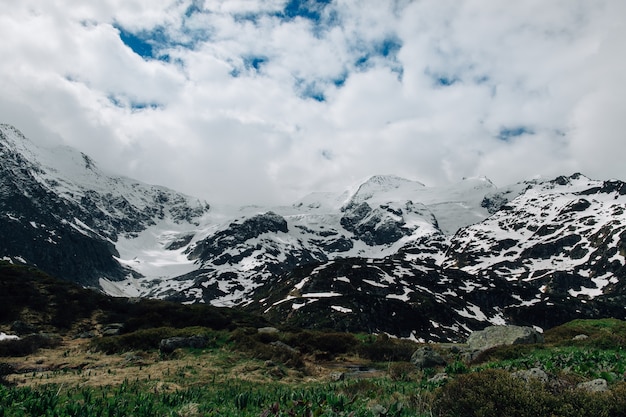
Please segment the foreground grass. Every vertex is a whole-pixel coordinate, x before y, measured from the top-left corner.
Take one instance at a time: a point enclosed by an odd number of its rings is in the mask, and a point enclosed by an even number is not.
[[[80,387],[66,388],[55,385],[47,385],[36,388],[27,387],[13,388],[0,387],[0,416],[136,416],[275,416],[368,416],[384,414],[390,416],[413,416],[428,415],[427,405],[419,393],[419,385],[413,382],[396,382],[385,379],[374,379],[295,385],[272,382],[261,385],[247,381],[231,381],[170,391],[165,387],[158,389],[153,385],[143,382],[123,382],[120,386]]]

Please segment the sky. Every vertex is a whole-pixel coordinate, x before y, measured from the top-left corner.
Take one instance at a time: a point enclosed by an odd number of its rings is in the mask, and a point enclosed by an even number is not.
[[[313,191],[340,191],[374,174],[393,174],[435,186],[458,182],[464,177],[487,176],[499,187],[538,176],[553,177],[580,172],[594,179],[626,179],[626,138],[622,127],[626,114],[626,0],[527,0],[514,2],[498,0],[127,0],[0,0],[0,123],[11,123],[35,142],[49,146],[57,144],[70,145],[91,156],[103,169],[153,184],[164,185],[211,202],[243,204],[288,204]]]

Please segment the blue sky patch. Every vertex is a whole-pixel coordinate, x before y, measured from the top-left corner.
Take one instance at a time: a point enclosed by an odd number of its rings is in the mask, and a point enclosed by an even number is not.
[[[133,52],[145,59],[153,58],[153,47],[146,37],[131,33],[125,30],[119,26],[114,26],[119,30],[120,38],[124,44],[130,48]]]
[[[289,0],[286,4],[283,13],[286,18],[291,19],[298,17],[304,18],[315,22],[319,23],[321,19],[321,15],[325,7],[333,1],[331,0]]]
[[[535,132],[528,127],[522,126],[518,126],[514,127],[502,127],[498,133],[497,138],[503,141],[507,142],[517,137],[525,135],[533,135]]]

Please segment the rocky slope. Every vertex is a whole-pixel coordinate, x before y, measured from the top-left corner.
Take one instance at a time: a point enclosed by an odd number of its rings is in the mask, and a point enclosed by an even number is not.
[[[435,188],[394,176],[373,176],[342,193],[314,193],[287,207],[231,207],[208,204],[170,190],[103,173],[89,157],[68,148],[40,149],[10,126],[1,125],[0,136],[0,259],[35,265],[53,275],[118,295],[162,298],[187,303],[203,302],[221,306],[240,305],[280,322],[355,331],[383,332],[423,340],[458,340],[488,324],[509,323],[551,327],[576,317],[623,316],[626,243],[626,186],[620,181],[595,181],[578,174],[553,180],[533,180],[497,189],[487,178],[471,178],[446,187]]]

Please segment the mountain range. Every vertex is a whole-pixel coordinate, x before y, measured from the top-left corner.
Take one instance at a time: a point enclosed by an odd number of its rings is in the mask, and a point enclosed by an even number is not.
[[[0,125],[0,260],[35,266],[51,275],[116,296],[160,298],[185,303],[205,303],[246,309],[283,325],[381,333],[427,341],[455,341],[489,324],[524,324],[546,329],[576,318],[614,317],[625,319],[626,185],[618,180],[592,180],[580,174],[527,181],[499,188],[486,178],[468,178],[449,186],[433,187],[388,174],[370,177],[340,193],[313,193],[288,206],[265,207],[221,205],[102,171],[90,157],[69,147],[41,148],[10,125]]]

